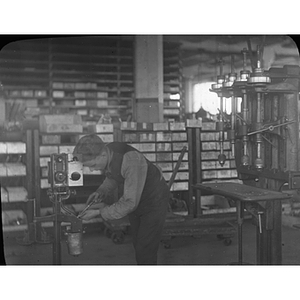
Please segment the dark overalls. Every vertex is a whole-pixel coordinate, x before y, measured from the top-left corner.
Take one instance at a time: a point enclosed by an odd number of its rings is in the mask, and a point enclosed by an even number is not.
[[[133,243],[135,250],[137,264],[157,264],[157,254],[161,236],[167,212],[170,196],[170,192],[166,182],[161,173],[156,166],[146,159],[148,166],[146,180],[139,204],[135,210],[128,215],[132,233]],[[121,170],[124,154],[130,151],[138,151],[125,143],[115,142],[107,145],[113,154],[113,158],[109,165],[110,173],[105,176],[113,179],[117,182],[119,190],[123,190],[125,180],[121,174]]]

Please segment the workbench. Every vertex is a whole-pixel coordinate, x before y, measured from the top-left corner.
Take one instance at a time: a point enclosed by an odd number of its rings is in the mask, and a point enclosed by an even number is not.
[[[290,198],[290,196],[281,192],[259,188],[254,186],[243,184],[228,182],[224,182],[222,183],[199,183],[194,185],[194,188],[202,192],[220,195],[232,200],[236,203],[237,213],[238,235],[238,264],[244,264],[242,256],[242,236],[243,214],[246,209],[253,217],[256,227],[256,264],[261,265],[280,265],[282,262],[282,257],[281,220],[281,201]]]

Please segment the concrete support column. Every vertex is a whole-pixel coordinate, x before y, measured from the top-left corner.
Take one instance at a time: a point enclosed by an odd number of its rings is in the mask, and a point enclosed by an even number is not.
[[[135,122],[163,122],[163,43],[162,36],[152,35],[148,36],[135,36],[135,100],[133,104],[133,114]]]
[[[5,98],[4,93],[0,91],[0,127],[3,127],[5,123],[6,119],[6,111]]]

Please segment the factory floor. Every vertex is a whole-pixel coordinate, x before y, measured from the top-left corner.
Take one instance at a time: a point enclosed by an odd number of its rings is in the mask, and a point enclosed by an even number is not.
[[[227,245],[215,235],[211,235],[179,237],[172,238],[169,242],[169,248],[165,247],[165,243],[161,243],[158,254],[158,265],[229,265],[237,261],[237,235],[233,234],[231,245]],[[78,256],[73,256],[69,255],[67,245],[63,240],[61,244],[61,265],[135,265],[135,261],[130,232],[125,235],[125,241],[121,244],[116,244],[104,234],[102,224],[93,224],[93,226],[86,227],[83,239],[84,249],[82,254]],[[26,246],[20,245],[16,242],[17,233],[3,233],[5,265],[53,265],[52,244],[34,244]],[[300,265],[300,230],[283,225],[282,230],[282,265]],[[256,231],[254,226],[250,220],[246,220],[243,226],[243,261],[249,264],[256,264],[256,250],[255,245],[256,235]],[[51,232],[51,227],[47,231]]]
[[[139,299],[170,299],[177,300],[198,298],[231,300],[236,299],[251,300],[255,297],[259,299],[294,299],[297,292],[294,288],[298,285],[300,258],[300,230],[287,226],[282,227],[282,266],[237,266],[231,264],[237,261],[237,235],[232,236],[232,243],[226,246],[216,235],[206,235],[194,237],[175,237],[170,242],[170,248],[165,248],[161,242],[158,254],[158,266],[148,267],[136,266],[130,233],[126,234],[123,244],[114,244],[112,240],[107,237],[99,223],[91,227],[87,227],[83,237],[84,245],[83,253],[76,257],[69,255],[66,243],[62,242],[61,266],[52,267],[53,257],[52,244],[34,244],[27,246],[18,245],[16,241],[16,233],[5,233],[3,237],[6,266],[0,267],[1,294],[11,298],[34,299],[52,299],[59,294],[59,298],[84,299],[93,299],[96,295],[102,298],[130,300]],[[248,264],[255,264],[255,245],[256,229],[250,220],[245,220],[243,228],[243,253],[244,261]]]

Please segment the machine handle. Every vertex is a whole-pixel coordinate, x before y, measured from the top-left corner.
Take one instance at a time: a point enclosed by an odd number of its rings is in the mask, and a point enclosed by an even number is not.
[[[262,221],[261,217],[263,213],[264,212],[260,212],[256,213],[258,214],[258,219],[259,231],[261,235],[262,233]]]

